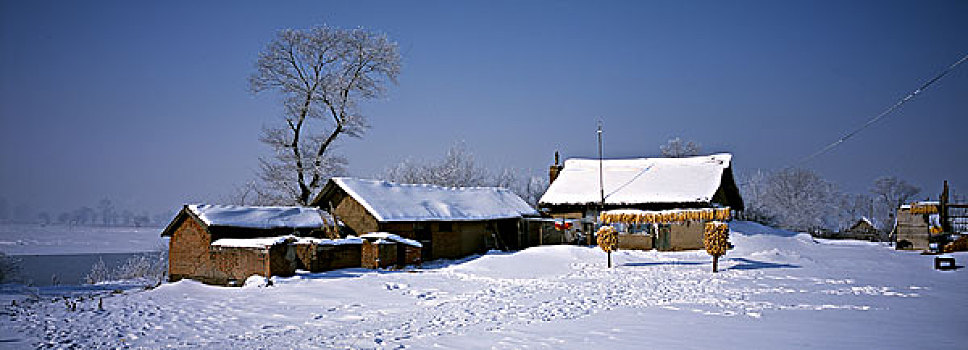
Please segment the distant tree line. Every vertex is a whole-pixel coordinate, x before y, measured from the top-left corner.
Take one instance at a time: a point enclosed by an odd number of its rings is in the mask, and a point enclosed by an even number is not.
[[[46,210],[36,210],[27,204],[12,205],[4,198],[0,198],[0,223],[32,224],[49,225],[86,226],[119,227],[129,227],[160,226],[165,224],[173,217],[173,213],[158,213],[151,215],[146,211],[119,207],[112,201],[106,198],[99,200],[96,205],[88,206],[81,206],[75,209],[57,213]]]

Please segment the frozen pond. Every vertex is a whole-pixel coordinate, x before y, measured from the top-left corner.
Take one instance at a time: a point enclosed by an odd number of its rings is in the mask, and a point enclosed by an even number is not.
[[[162,250],[167,244],[167,239],[160,237],[161,227],[88,227],[51,225],[47,226],[33,225],[0,225],[0,251],[19,260],[20,272],[18,276],[19,281],[37,286],[48,286],[58,284],[79,284],[99,259],[110,269],[120,265],[133,256]]]

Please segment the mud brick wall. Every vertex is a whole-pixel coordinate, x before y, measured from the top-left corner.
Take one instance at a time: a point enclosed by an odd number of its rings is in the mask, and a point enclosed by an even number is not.
[[[269,267],[267,276],[291,276],[295,274],[297,264],[296,261],[295,247],[293,245],[285,244],[280,244],[268,248]]]
[[[176,281],[185,278],[208,274],[212,269],[212,265],[209,248],[211,241],[211,236],[198,222],[191,218],[185,218],[171,236],[169,244],[169,281]]]
[[[372,269],[396,265],[397,261],[397,248],[396,244],[378,244],[365,241],[364,242],[361,248],[361,267]]]
[[[344,195],[334,209],[336,216],[346,225],[353,230],[359,235],[371,232],[375,232],[379,230],[379,224],[373,216],[369,214],[367,210],[353,198],[347,195]]]
[[[623,250],[649,250],[653,249],[653,239],[651,235],[643,234],[618,234],[618,249]]]
[[[409,265],[418,265],[422,263],[421,256],[422,248],[408,245],[402,245],[404,248],[404,264]]]
[[[296,260],[296,268],[314,272],[324,271],[320,266],[320,261],[317,255],[317,244],[301,243],[299,244],[292,244],[295,250]]]
[[[690,250],[703,249],[704,222],[685,222],[685,223],[673,224],[671,225],[670,250]]]
[[[199,280],[205,283],[222,285],[229,284],[241,285],[249,277],[253,275],[258,275],[266,277],[271,276],[269,251],[261,249],[226,247],[218,247],[212,249],[211,255],[213,268],[208,271],[201,271],[198,275],[190,276],[190,278]]]
[[[360,244],[325,245],[309,244],[294,244],[296,256],[297,268],[307,270],[311,272],[319,272],[337,269],[357,267],[361,267],[362,258]]]

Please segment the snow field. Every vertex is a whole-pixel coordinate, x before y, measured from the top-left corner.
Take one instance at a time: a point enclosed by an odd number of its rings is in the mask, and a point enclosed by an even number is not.
[[[887,330],[913,328],[930,323],[943,341],[934,348],[956,348],[968,338],[961,330],[968,313],[962,294],[968,283],[963,271],[943,273],[930,269],[930,258],[876,244],[838,245],[749,223],[733,223],[732,241],[738,247],[721,259],[721,273],[711,274],[711,258],[703,252],[658,252],[620,251],[613,254],[616,268],[605,268],[605,254],[596,248],[568,246],[542,246],[514,253],[495,252],[459,261],[430,262],[422,269],[403,271],[377,271],[350,269],[275,279],[273,287],[233,288],[208,286],[192,281],[174,282],[149,291],[132,290],[103,296],[104,310],[97,310],[97,298],[72,296],[77,311],[70,311],[63,298],[45,297],[3,308],[0,326],[17,328],[23,345],[56,348],[200,348],[526,348],[589,348],[612,342],[620,348],[639,348],[646,344],[664,344],[663,348],[696,348],[697,324],[703,325],[703,332],[762,332],[774,335],[730,340],[716,344],[729,348],[755,347],[764,340],[783,341],[776,334],[792,336],[795,342],[778,345],[783,348],[811,347],[846,348],[864,345],[892,348],[889,337],[848,341],[832,338],[805,340],[811,333],[847,336],[883,324]],[[797,334],[798,326],[817,328]],[[960,265],[968,257],[957,255]]]

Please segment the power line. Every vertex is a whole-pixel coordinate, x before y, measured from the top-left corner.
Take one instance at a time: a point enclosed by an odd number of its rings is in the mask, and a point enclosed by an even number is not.
[[[946,75],[953,70],[959,65],[968,59],[968,53],[965,56],[951,65],[946,69],[899,101],[868,121],[860,127],[846,134],[839,139],[807,157],[801,159],[799,163],[805,163],[827,152],[883,118],[897,109],[902,105],[921,93],[931,85]]]

